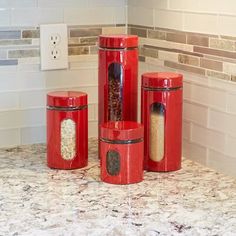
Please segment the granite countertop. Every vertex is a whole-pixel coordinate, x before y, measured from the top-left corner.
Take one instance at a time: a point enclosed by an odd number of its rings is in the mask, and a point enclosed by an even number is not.
[[[107,235],[111,236],[122,235],[146,235],[150,236],[159,235],[222,235],[227,236],[236,234],[236,180],[218,173],[188,160],[184,160],[180,171],[167,173],[161,173],[145,172],[144,181],[138,184],[120,186],[101,182],[99,176],[99,164],[97,152],[97,142],[94,138],[89,140],[89,164],[86,168],[66,171],[49,169],[46,165],[45,145],[41,144],[0,149],[0,235],[51,235],[55,236],[62,235]]]

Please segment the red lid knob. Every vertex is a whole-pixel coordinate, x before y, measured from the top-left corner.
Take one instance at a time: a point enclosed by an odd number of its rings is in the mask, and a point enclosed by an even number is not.
[[[144,129],[142,124],[136,122],[130,121],[110,121],[100,125],[100,137],[105,139],[112,140],[133,140],[143,138]]]
[[[183,85],[183,78],[182,74],[175,73],[169,72],[151,72],[149,73],[144,73],[142,76],[142,85],[143,87],[156,88],[175,88],[182,87]]]
[[[83,92],[77,91],[57,91],[53,92],[49,92],[47,95],[47,104],[48,106],[59,107],[76,107],[80,106],[87,105],[87,94]]]
[[[100,35],[99,38],[99,47],[106,48],[133,48],[138,47],[138,36],[134,35],[127,35],[123,34],[125,35]]]

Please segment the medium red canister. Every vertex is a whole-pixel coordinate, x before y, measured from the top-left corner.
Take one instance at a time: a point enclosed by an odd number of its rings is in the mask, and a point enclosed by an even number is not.
[[[110,121],[100,125],[100,141],[99,143],[100,147],[101,173],[101,177],[102,181],[109,183],[116,184],[129,184],[136,183],[142,181],[143,177],[143,125],[136,122],[128,121]]]
[[[99,124],[109,121],[118,121],[122,120],[137,121],[137,106],[138,82],[137,78],[138,70],[138,37],[134,35],[101,35],[99,38],[99,63],[98,84],[99,90],[98,90]]]
[[[88,162],[88,122],[87,99],[87,94],[82,92],[70,91],[58,91],[56,92],[51,92],[47,94],[47,163],[50,168],[65,169],[71,169],[80,168],[86,166]]]
[[[151,171],[173,171],[181,168],[181,159],[182,137],[182,95],[183,79],[181,74],[165,72],[155,72],[151,73],[146,73],[142,75],[141,109],[141,119],[144,126],[144,169]]]

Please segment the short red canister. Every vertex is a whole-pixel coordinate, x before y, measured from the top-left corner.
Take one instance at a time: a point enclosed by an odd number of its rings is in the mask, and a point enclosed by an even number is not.
[[[47,95],[47,163],[50,168],[65,169],[72,169],[84,167],[88,164],[88,122],[87,99],[87,94],[82,92],[74,91],[59,91],[55,92],[49,92]]]
[[[102,181],[109,183],[116,184],[129,184],[136,183],[142,181],[143,177],[143,125],[136,122],[128,121],[110,121],[100,125],[100,141],[99,143],[100,147],[101,173],[101,177]]]
[[[149,73],[142,74],[141,109],[141,119],[144,126],[144,169],[151,171],[173,171],[181,168],[181,157],[182,135],[182,95],[183,79],[182,74],[165,72],[153,72]]]
[[[135,35],[99,35],[99,58],[98,88],[98,95],[99,119],[98,123],[101,124],[110,121],[120,121],[122,120],[137,121],[138,76],[138,37]],[[130,112],[131,108],[133,112]]]

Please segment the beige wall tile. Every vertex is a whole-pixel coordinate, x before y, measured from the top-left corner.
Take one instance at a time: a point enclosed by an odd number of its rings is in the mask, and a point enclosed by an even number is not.
[[[197,35],[193,35],[187,34],[187,44],[202,46],[207,47],[209,46],[209,38],[207,37]]]
[[[35,57],[39,57],[39,49],[23,49],[21,50],[9,50],[8,53],[8,57],[11,58],[26,58]]]
[[[166,38],[166,32],[157,30],[153,30],[149,29],[148,31],[147,29],[147,37],[149,38],[156,39],[165,40]]]
[[[69,47],[68,50],[68,55],[71,55],[69,56],[74,55],[89,54],[89,47],[87,46],[83,46],[79,47]]]
[[[209,47],[218,49],[230,51],[234,51],[236,46],[234,41],[221,39],[214,38],[210,38],[210,42]]]
[[[158,54],[159,59],[164,61],[168,59],[168,61],[177,62],[178,62],[178,53],[165,51],[161,50],[160,51],[159,49]]]
[[[130,6],[132,7],[128,7],[128,22],[129,24],[140,25],[149,26],[153,27],[153,9],[144,7],[142,7]]]
[[[186,44],[186,34],[184,33],[173,33],[167,32],[166,35],[166,40],[169,41],[180,43]]]
[[[218,28],[218,20],[217,15],[205,14],[187,13],[185,13],[184,16],[184,25],[183,30],[193,32],[205,33],[210,34],[217,34],[219,33]]]
[[[158,50],[151,49],[149,48],[141,47],[139,51],[139,55],[146,57],[149,57],[158,58]]]
[[[179,54],[178,57],[178,62],[180,63],[187,64],[195,66],[199,66],[200,65],[199,61],[200,63],[200,59],[198,57],[194,57],[189,55]]]
[[[234,16],[226,16],[224,15],[222,16],[223,15],[219,16],[219,34],[224,35],[235,36],[236,34],[236,26],[235,28],[236,22],[236,17]],[[236,9],[235,5],[234,8]]]
[[[130,27],[128,31],[129,34],[136,35],[140,37],[146,38],[147,36],[147,29],[138,28]]]
[[[155,10],[154,13],[154,26],[156,27],[174,29],[179,30],[183,30],[183,12],[172,11],[166,10]]]
[[[223,70],[225,73],[232,74],[236,75],[236,64],[232,63],[230,63],[224,62],[223,65]]]
[[[165,61],[164,64],[165,66],[177,69],[182,70],[189,72],[198,74],[203,75],[205,75],[205,70],[200,68],[190,66],[176,63],[175,62]]]
[[[206,74],[208,77],[216,78],[224,80],[230,80],[230,75],[223,73],[218,72],[209,70],[208,71],[207,69]]]
[[[236,164],[236,160],[235,157],[230,157],[224,154],[223,151],[225,150],[221,150],[221,152],[218,152],[213,150],[209,150],[208,154],[207,165],[208,166],[219,171],[228,175],[236,177],[235,168]]]
[[[223,71],[223,63],[218,61],[208,60],[210,59],[201,58],[200,61],[200,66],[204,68],[218,71]]]
[[[125,34],[126,32],[126,27],[103,27],[102,30],[102,34]]]

